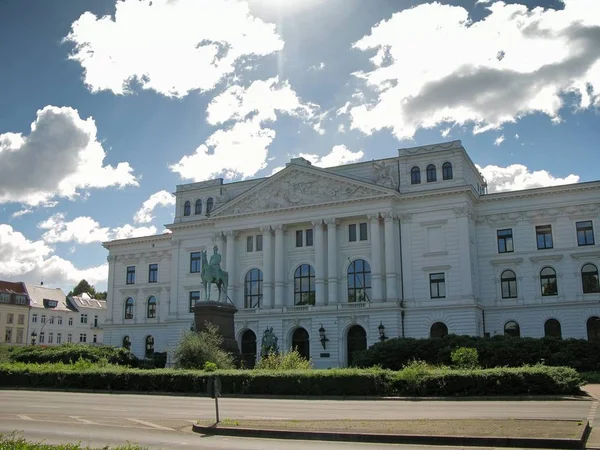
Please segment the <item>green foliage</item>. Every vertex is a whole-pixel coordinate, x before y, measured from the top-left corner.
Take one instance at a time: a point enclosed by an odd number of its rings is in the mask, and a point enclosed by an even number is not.
[[[13,346],[6,344],[0,344],[0,363],[10,362],[11,361],[10,357],[11,347]]]
[[[580,374],[582,378],[585,383],[589,383],[600,384],[600,372],[584,372]]]
[[[474,348],[460,347],[452,351],[451,355],[450,355],[453,367],[460,369],[474,369],[479,367],[478,354],[477,350]]]
[[[95,450],[90,446],[83,447],[79,444],[69,444],[53,445],[37,442],[28,441],[19,434],[15,433],[8,435],[0,434],[0,450],[80,450]],[[127,444],[128,445],[111,447],[107,446],[102,448],[102,450],[114,449],[115,450],[143,450],[147,447],[141,447],[137,445]]]
[[[217,326],[207,322],[205,325],[205,330],[199,333],[190,331],[185,333],[180,340],[176,349],[175,354],[176,367],[184,369],[202,369],[207,361],[215,364],[218,369],[231,369],[235,367],[234,358],[222,348],[223,338],[219,333]]]
[[[397,372],[379,369],[340,369],[318,370],[219,370],[212,372],[170,369],[143,370],[111,365],[99,367],[89,364],[78,370],[74,365],[0,364],[0,388],[50,388],[119,391],[190,393],[207,393],[207,380],[216,375],[220,378],[223,395],[359,396],[407,396],[532,395],[565,395],[578,393],[582,379],[574,369],[563,367],[551,367],[540,365],[517,368],[458,370],[445,367],[434,367],[419,361],[408,364],[403,370]]]
[[[203,369],[204,371],[209,372],[213,372],[217,370],[218,370],[218,368],[217,364],[214,363],[209,361],[206,361],[204,364]]]
[[[354,359],[356,367],[369,367],[375,365],[394,370],[398,370],[411,360],[421,359],[431,364],[452,365],[451,353],[457,348],[462,347],[474,348],[478,351],[480,365],[487,368],[498,367],[517,367],[542,363],[551,366],[569,366],[581,372],[600,371],[600,342],[577,339],[537,338],[514,338],[506,336],[495,336],[491,338],[481,338],[466,336],[449,335],[441,339],[392,338],[375,344],[368,349],[357,354]]]
[[[300,353],[295,349],[284,354],[270,352],[267,356],[263,356],[258,362],[255,368],[257,370],[274,370],[278,371],[291,370],[307,370],[312,368],[312,361],[308,360],[299,354]]]
[[[82,360],[94,363],[105,361],[110,364],[115,364],[132,367],[138,366],[138,359],[129,351],[123,348],[118,348],[105,345],[91,345],[75,343],[67,343],[61,345],[46,347],[38,345],[34,346],[12,347],[9,354],[10,360],[14,362],[35,363],[52,363],[61,362],[68,364]]]

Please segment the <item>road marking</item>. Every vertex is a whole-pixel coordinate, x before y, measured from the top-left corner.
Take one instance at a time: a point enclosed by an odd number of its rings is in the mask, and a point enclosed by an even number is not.
[[[40,408],[55,409],[59,409],[62,407],[58,406],[42,405],[30,405],[30,407],[35,408]]]
[[[108,411],[119,412],[123,412],[127,410],[125,409],[120,409],[102,408],[91,408],[92,410],[99,411]]]
[[[127,418],[127,420],[144,425],[153,428],[163,430],[175,431],[173,430],[175,429],[171,428],[162,426],[149,422],[139,419]]]
[[[78,416],[68,416],[71,418],[85,424],[94,425],[100,425],[99,423],[88,420],[87,419],[83,419]]]
[[[36,420],[26,415],[21,415],[19,414],[16,416],[23,420],[34,421]]]
[[[587,420],[593,423],[597,410],[599,402],[598,401],[594,401],[590,409]]]

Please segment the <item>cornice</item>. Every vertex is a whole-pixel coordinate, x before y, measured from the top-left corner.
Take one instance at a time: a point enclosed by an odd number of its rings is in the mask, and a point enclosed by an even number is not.
[[[132,245],[132,244],[151,243],[166,241],[169,241],[171,238],[171,233],[165,233],[160,235],[146,236],[108,241],[102,243],[103,247],[110,250],[111,248]]]
[[[563,206],[532,209],[523,206],[521,210],[517,210],[477,215],[477,222],[487,222],[492,224],[505,223],[513,223],[522,220],[526,220],[532,222],[543,220],[549,220],[557,217],[566,216],[585,216],[600,214],[600,203],[595,203],[592,202],[575,205],[571,204]]]
[[[554,194],[598,190],[600,191],[600,181],[591,181],[585,182],[555,186],[534,188],[516,191],[499,192],[490,194],[482,195],[480,198],[481,203],[495,202],[496,201],[517,198],[525,198],[542,196],[550,194]]]

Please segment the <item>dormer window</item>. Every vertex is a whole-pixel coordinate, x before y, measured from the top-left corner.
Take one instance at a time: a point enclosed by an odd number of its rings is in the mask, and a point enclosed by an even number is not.
[[[427,182],[433,182],[437,181],[437,176],[436,169],[435,165],[431,164],[427,166],[426,170]]]
[[[411,184],[420,184],[421,182],[420,170],[418,166],[417,168],[416,166],[411,169]]]
[[[209,197],[206,203],[206,213],[209,214],[212,210],[214,205],[214,201],[212,197]]]
[[[202,214],[202,201],[201,199],[197,199],[195,203],[195,215],[199,215]]]
[[[45,308],[56,308],[58,305],[58,301],[54,300],[47,299],[43,299],[43,303]]]
[[[446,162],[442,165],[443,179],[444,180],[449,180],[453,179],[453,176],[452,165],[450,162]]]
[[[190,201],[186,201],[184,204],[184,210],[183,215],[186,216],[190,216],[191,212],[191,203]]]

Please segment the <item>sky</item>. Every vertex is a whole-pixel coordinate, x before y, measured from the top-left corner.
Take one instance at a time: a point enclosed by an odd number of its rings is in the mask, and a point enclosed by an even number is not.
[[[107,289],[108,267],[102,241],[162,233],[173,218],[175,185],[222,177],[226,182],[268,176],[282,168],[292,157],[303,156],[321,168],[397,155],[397,149],[460,139],[487,180],[490,192],[599,180],[600,104],[600,0],[445,0],[425,2],[416,0],[109,0],[0,0],[0,279],[44,284],[69,290],[84,277],[99,290]]]

